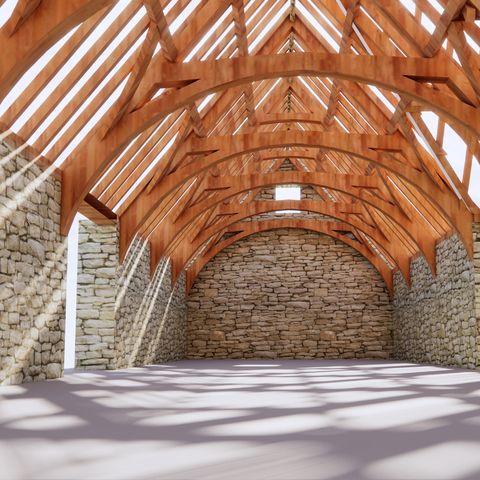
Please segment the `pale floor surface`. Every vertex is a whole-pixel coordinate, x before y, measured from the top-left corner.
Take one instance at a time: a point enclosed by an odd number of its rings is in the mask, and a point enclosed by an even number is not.
[[[254,360],[196,360],[109,372],[77,372],[57,380],[0,388],[0,479],[203,479],[207,480],[314,479],[362,480],[379,479],[480,479],[480,372],[392,361]]]

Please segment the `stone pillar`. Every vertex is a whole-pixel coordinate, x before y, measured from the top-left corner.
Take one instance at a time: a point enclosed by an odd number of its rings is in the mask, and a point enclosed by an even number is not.
[[[79,227],[79,253],[77,295],[76,369],[115,369],[183,359],[186,355],[186,319],[185,276],[181,275],[173,291],[171,287],[171,268],[169,262],[163,262],[150,280],[150,245],[138,238],[132,245],[122,265],[118,264],[118,232],[116,226],[98,226],[89,221],[81,221]]]
[[[76,369],[113,369],[114,353],[116,278],[117,246],[117,233],[115,225],[97,225],[87,219],[79,222],[78,263],[77,282],[77,311],[75,355],[76,359]]]
[[[15,154],[13,148],[0,141],[0,385],[8,385],[60,377],[63,375],[66,286],[67,238],[60,234],[61,180],[50,175],[24,157]]]

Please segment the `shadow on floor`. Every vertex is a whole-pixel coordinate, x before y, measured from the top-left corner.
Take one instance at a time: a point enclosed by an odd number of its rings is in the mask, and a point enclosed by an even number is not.
[[[58,380],[0,388],[0,479],[7,479],[271,479],[331,479],[352,480],[391,479],[480,479],[480,372],[392,361],[308,360],[193,360],[115,371],[73,372]]]

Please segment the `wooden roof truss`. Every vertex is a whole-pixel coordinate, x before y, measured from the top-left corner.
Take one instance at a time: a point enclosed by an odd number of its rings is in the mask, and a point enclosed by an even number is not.
[[[409,260],[420,251],[435,275],[435,243],[451,230],[457,232],[472,259],[471,221],[480,220],[480,113],[479,32],[480,6],[476,0],[414,0],[413,4],[392,0],[72,0],[0,0],[0,51],[0,135],[29,158],[62,179],[62,233],[67,234],[76,213],[102,204],[110,222],[114,211],[120,222],[120,254],[121,262],[137,234],[151,242],[152,274],[163,256],[172,258],[174,280],[187,267],[188,287],[208,260],[231,242],[258,231],[288,226],[316,230],[349,243],[373,263],[392,291],[392,268],[398,268],[410,285]],[[262,187],[282,184],[309,185],[324,201],[252,202]],[[326,214],[337,222],[288,219],[245,223],[241,221],[254,215],[286,208]],[[463,145],[455,154],[445,150],[446,132]],[[287,157],[297,170],[286,172],[279,169]]]

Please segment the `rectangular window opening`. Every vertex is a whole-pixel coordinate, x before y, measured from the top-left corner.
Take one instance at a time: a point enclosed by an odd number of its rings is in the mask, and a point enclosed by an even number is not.
[[[277,186],[275,190],[275,201],[286,200],[301,200],[301,188],[297,186]],[[300,210],[281,210],[275,212],[279,214],[300,213]]]

